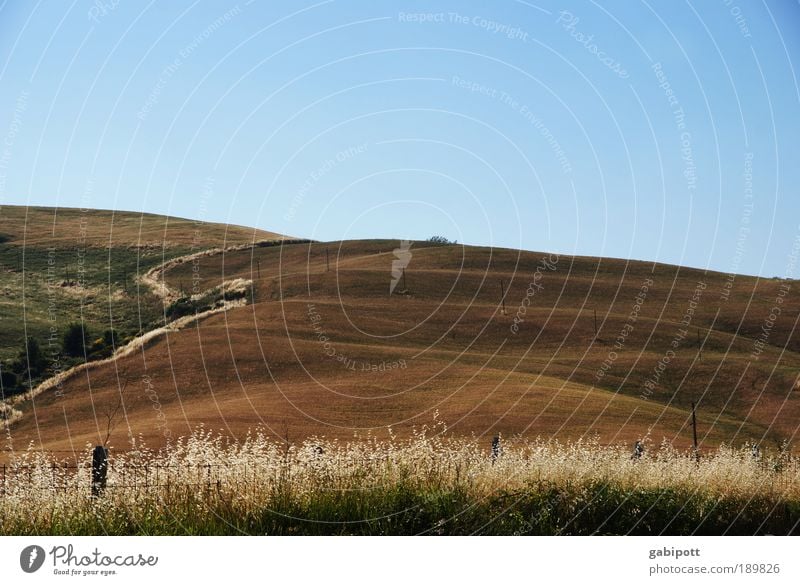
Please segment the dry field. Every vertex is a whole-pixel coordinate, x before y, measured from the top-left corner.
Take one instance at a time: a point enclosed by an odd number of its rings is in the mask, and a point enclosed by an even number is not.
[[[757,442],[766,450],[795,437],[800,419],[800,392],[796,390],[800,345],[795,330],[800,308],[794,284],[632,261],[548,255],[534,252],[415,242],[403,278],[389,295],[397,240],[299,244],[256,248],[203,257],[168,269],[165,278],[172,290],[207,289],[232,279],[252,280],[252,303],[215,314],[154,340],[124,358],[88,369],[60,386],[18,406],[23,415],[5,437],[7,450],[25,450],[30,443],[69,459],[87,445],[106,440],[120,453],[129,450],[138,436],[156,449],[201,427],[241,440],[251,431],[293,445],[311,436],[350,440],[355,432],[407,437],[436,413],[455,436],[473,436],[486,445],[495,434],[568,440],[596,439],[602,444],[625,445],[642,438],[683,449],[691,444],[690,404],[696,401],[700,450]],[[780,315],[769,317],[779,301]],[[501,286],[505,293],[505,314],[501,302]]]

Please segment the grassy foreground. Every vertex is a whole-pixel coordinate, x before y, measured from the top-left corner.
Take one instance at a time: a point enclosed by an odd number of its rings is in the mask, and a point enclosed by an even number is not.
[[[722,448],[696,461],[690,453],[678,452],[665,445],[647,449],[641,459],[633,461],[627,448],[605,447],[589,442],[503,441],[502,453],[493,461],[484,441],[426,436],[423,430],[409,440],[311,441],[289,446],[256,435],[241,443],[231,443],[201,432],[156,454],[145,449],[111,457],[106,491],[100,498],[90,498],[91,469],[65,466],[40,453],[24,453],[5,469],[0,498],[0,534],[309,534],[402,535],[425,534],[570,535],[601,534],[796,534],[800,520],[800,473],[796,462],[782,454],[754,457],[749,450]]]

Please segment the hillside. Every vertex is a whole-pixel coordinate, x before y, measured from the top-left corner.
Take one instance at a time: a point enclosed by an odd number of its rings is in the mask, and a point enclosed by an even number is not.
[[[10,427],[9,441],[16,450],[29,444],[67,452],[104,440],[111,419],[111,446],[128,450],[133,436],[156,448],[199,427],[242,438],[255,429],[290,443],[313,435],[347,439],[358,434],[404,433],[443,420],[453,433],[491,437],[494,433],[566,438],[597,437],[604,443],[666,440],[682,448],[690,445],[690,404],[698,403],[698,437],[704,449],[725,442],[757,441],[770,448],[794,437],[800,420],[800,393],[795,385],[800,367],[800,345],[795,331],[800,308],[793,284],[648,263],[419,242],[402,251],[397,240],[337,242],[258,247],[205,256],[169,267],[164,277],[174,293],[191,282],[202,291],[236,279],[249,284],[248,304],[213,314],[153,340],[142,350],[70,377],[57,392],[49,391],[17,406],[24,416]],[[405,273],[396,265],[397,285],[390,295],[393,261],[406,263]],[[115,409],[122,393],[125,408]]]
[[[163,316],[162,302],[140,283],[140,275],[171,258],[197,251],[280,237],[275,234],[242,227],[130,212],[13,206],[1,206],[0,216],[0,366],[7,374],[17,361],[20,389],[74,363],[74,358],[61,352],[61,339],[70,324],[83,321],[89,336],[87,342],[99,356],[111,352],[111,346],[158,325]],[[39,367],[23,368],[18,356],[25,351],[25,337],[36,339],[41,355]],[[16,391],[5,384],[4,393]]]

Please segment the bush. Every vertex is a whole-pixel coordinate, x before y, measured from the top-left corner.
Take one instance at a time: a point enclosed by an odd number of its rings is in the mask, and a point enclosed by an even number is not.
[[[105,346],[113,349],[119,346],[120,342],[119,340],[119,336],[116,330],[111,329],[104,331],[103,337],[103,341]]]
[[[209,309],[211,307],[207,305],[202,305],[188,297],[184,297],[177,300],[166,308],[166,317],[170,320],[174,320],[188,315],[192,315]]]
[[[33,378],[39,377],[46,367],[46,361],[37,340],[32,337],[27,337],[25,345],[18,355],[16,362],[12,366],[14,372],[25,378],[29,376]]]
[[[224,301],[229,301],[244,298],[248,295],[248,291],[242,290],[230,290],[224,292],[222,297]]]
[[[64,354],[74,357],[84,357],[87,352],[87,340],[90,335],[87,327],[82,323],[72,323],[67,328],[62,340],[63,350]]]
[[[0,365],[0,388],[2,388],[3,395],[7,396],[16,392],[18,387],[18,378],[16,374],[11,371],[8,371]]]
[[[437,244],[447,244],[456,243],[451,241],[446,238],[446,237],[438,235],[435,235],[429,238],[428,238],[427,242]]]

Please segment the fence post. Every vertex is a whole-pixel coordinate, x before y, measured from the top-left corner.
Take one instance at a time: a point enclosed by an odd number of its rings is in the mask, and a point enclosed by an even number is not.
[[[492,464],[494,464],[501,454],[501,447],[500,438],[499,434],[494,436],[493,441],[492,439],[491,456]]]
[[[108,464],[108,449],[102,446],[95,446],[92,457],[92,484],[91,489],[92,497],[97,497],[101,495],[106,488]]]

